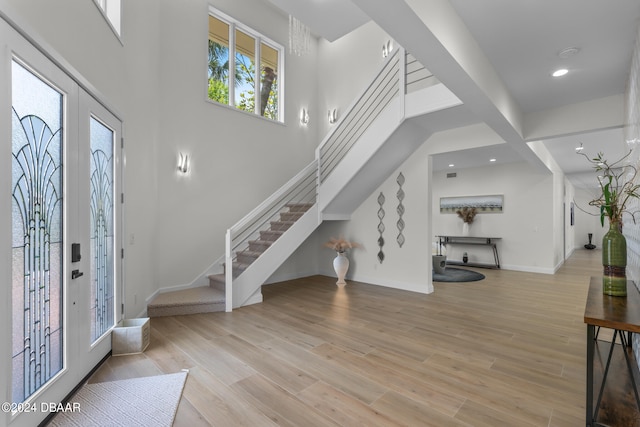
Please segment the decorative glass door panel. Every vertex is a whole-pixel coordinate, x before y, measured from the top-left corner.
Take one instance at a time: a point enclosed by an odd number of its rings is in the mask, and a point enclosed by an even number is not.
[[[41,52],[0,17],[0,102],[4,116],[0,130],[7,144],[0,144],[0,240],[0,284],[0,301],[9,324],[0,329],[4,341],[11,344],[0,348],[0,383],[10,385],[0,391],[4,402],[25,403],[15,408],[40,408],[42,403],[61,402],[111,350],[109,332],[122,316],[122,213],[121,192],[122,122],[96,98],[82,88],[74,77]],[[47,414],[40,411],[18,411],[0,412],[0,425],[39,425]]]
[[[115,324],[114,298],[115,294],[114,235],[114,146],[115,132],[100,121],[91,116],[90,121],[90,247],[91,319],[91,338],[92,342],[98,339]]]
[[[17,403],[24,401],[44,385],[63,368],[63,309],[62,305],[63,265],[63,177],[62,170],[63,148],[64,98],[63,94],[13,59],[12,64],[12,280],[13,315],[12,322],[13,343],[12,348],[12,400]]]

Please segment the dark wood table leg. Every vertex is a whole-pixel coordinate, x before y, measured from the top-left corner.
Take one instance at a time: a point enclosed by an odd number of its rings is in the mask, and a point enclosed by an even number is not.
[[[593,426],[593,399],[594,361],[595,339],[595,326],[587,323],[587,359],[586,368],[587,372],[586,401],[586,426],[589,427]]]

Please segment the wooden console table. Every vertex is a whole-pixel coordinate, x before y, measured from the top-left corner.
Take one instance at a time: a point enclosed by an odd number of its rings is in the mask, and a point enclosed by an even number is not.
[[[494,264],[476,263],[466,263],[447,259],[447,265],[464,265],[487,268],[493,268],[500,269],[500,262],[496,242],[502,238],[490,237],[455,236],[435,236],[439,239],[440,245],[453,245],[457,244],[462,245],[481,245],[490,247],[492,249],[494,260]]]
[[[617,339],[619,336],[638,409],[640,409],[640,399],[634,376],[632,363],[625,347],[631,345],[631,332],[640,333],[640,294],[633,281],[627,280],[627,297],[617,297],[604,295],[602,291],[602,277],[591,277],[584,315],[584,321],[587,325],[587,382],[586,405],[586,426],[602,426],[597,421],[599,409],[610,365],[612,353]],[[613,329],[614,333],[603,375],[601,386],[594,409],[593,387],[594,381],[594,356],[596,341],[595,329],[601,327]]]

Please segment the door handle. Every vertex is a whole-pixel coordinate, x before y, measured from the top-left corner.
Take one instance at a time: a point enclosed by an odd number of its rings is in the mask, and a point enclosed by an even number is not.
[[[71,252],[71,261],[72,263],[79,262],[81,259],[81,245],[78,243],[72,243]]]
[[[80,271],[76,269],[77,270],[72,270],[71,278],[74,279],[76,279],[82,276],[83,276],[83,272],[80,272]]]

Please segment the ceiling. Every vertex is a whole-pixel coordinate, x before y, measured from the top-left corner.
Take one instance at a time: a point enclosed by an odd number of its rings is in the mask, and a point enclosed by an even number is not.
[[[539,1],[487,0],[481,2],[468,0],[448,0],[490,64],[523,115],[581,102],[624,93],[635,39],[640,23],[640,0],[566,0],[552,3]],[[370,21],[364,9],[375,12],[374,8],[406,6],[402,0],[375,1],[383,6],[371,6],[360,0],[268,0],[280,9],[297,17],[309,26],[314,34],[332,41]],[[587,161],[575,153],[575,147],[582,143],[589,154],[605,151],[610,159],[620,157],[626,150],[621,129],[610,129],[587,134],[558,137],[543,142],[558,164],[576,185],[583,185],[588,181],[582,176],[591,169]],[[434,168],[444,170],[454,163],[456,168],[485,166],[489,158],[496,158],[500,162],[521,160],[520,155],[507,144],[496,146],[441,154],[434,157]],[[408,25],[398,12],[395,22],[391,17],[382,26],[388,34],[395,34],[392,29]],[[422,8],[436,7],[447,0],[406,0],[406,3],[417,3]],[[552,78],[550,73],[560,67],[570,69],[566,77]],[[576,47],[579,51],[572,56],[563,58],[559,53],[565,49]],[[460,99],[465,86],[453,87],[447,85]],[[428,63],[423,64],[441,78]]]

